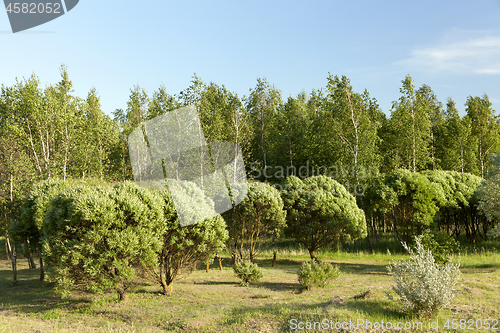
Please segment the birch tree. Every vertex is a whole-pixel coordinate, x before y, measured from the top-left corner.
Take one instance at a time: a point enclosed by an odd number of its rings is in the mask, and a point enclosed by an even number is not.
[[[378,164],[378,142],[377,131],[380,126],[370,115],[370,107],[374,107],[366,90],[363,95],[354,92],[349,79],[345,76],[340,77],[329,75],[327,88],[328,94],[325,107],[331,120],[333,134],[339,141],[340,145],[346,153],[341,159],[341,163],[352,168],[351,176],[357,185],[360,181],[360,171],[361,167],[370,167]],[[324,128],[328,131],[332,129]]]
[[[269,151],[272,150],[272,141],[269,140],[271,132],[271,126],[273,120],[282,104],[281,93],[274,85],[270,85],[265,78],[258,78],[256,87],[251,90],[249,96],[246,100],[246,107],[250,115],[253,128],[254,138],[252,144],[252,157],[254,161],[261,163],[262,169],[267,169],[267,166],[273,164],[269,160]]]
[[[481,97],[476,97],[468,96],[466,103],[466,112],[471,120],[471,135],[476,141],[475,146],[475,150],[477,154],[477,164],[479,168],[479,174],[482,178],[486,178],[486,172],[488,165],[488,156],[492,155],[498,149],[499,137],[499,126],[490,101],[486,94]]]
[[[402,82],[402,86],[400,89],[401,96],[398,101],[393,102],[391,114],[391,125],[394,126],[394,133],[396,136],[391,139],[397,141],[396,148],[401,160],[401,167],[408,168],[414,172],[425,168],[430,159],[428,150],[430,139],[431,126],[429,118],[429,113],[424,110],[418,100],[412,77],[408,74]]]

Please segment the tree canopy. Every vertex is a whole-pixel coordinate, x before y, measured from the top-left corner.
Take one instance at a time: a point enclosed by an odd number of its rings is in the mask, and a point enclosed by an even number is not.
[[[302,180],[294,175],[286,180],[282,196],[287,214],[287,226],[286,233],[308,249],[311,259],[317,259],[316,250],[340,242],[344,242],[366,237],[367,232],[364,212],[357,206],[356,199],[340,184],[331,178],[324,176],[315,176]]]

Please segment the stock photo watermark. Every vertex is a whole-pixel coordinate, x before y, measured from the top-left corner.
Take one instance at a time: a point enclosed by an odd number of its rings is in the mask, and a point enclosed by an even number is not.
[[[53,20],[69,12],[78,4],[79,0],[48,0],[50,1],[36,0],[21,1],[19,0],[4,0],[5,9],[11,26],[12,32],[15,33],[29,29],[43,24]]]
[[[461,329],[476,330],[499,330],[499,319],[461,319],[433,320],[429,319],[426,321],[399,321],[395,322],[380,320],[382,321],[372,321],[360,318],[354,320],[350,319],[344,321],[332,320],[325,318],[318,321],[302,321],[295,319],[290,319],[288,323],[291,331],[316,330],[356,331],[359,330],[403,331],[437,331],[442,329],[453,330]]]
[[[149,120],[135,128],[128,137],[130,160],[135,181],[140,187],[152,189],[169,189],[182,227],[199,222],[231,209],[243,201],[248,194],[247,177],[242,151],[238,145],[230,142],[207,142],[195,106],[185,106]],[[282,194],[290,184],[281,181],[293,175],[302,179],[322,175],[335,179],[351,194],[361,196],[365,193],[365,183],[362,181],[378,175],[378,168],[361,166],[318,166],[312,161],[306,161],[305,165],[297,167],[269,166],[259,170],[256,163],[251,164],[251,176],[255,181],[272,179],[276,182],[272,185]],[[328,189],[338,193],[342,189],[332,188],[327,184],[307,184],[305,190],[309,196],[319,189]],[[217,202],[213,210],[207,211],[202,215],[196,213],[199,202]],[[197,187],[199,191],[193,190],[192,186]],[[190,199],[185,199],[187,193]]]
[[[274,166],[269,165],[263,168],[259,168],[259,162],[252,163],[250,167],[251,169],[250,173],[252,178],[257,181],[264,179],[282,180],[292,176],[296,176],[303,179],[315,176],[323,175],[334,179],[344,186],[349,193],[360,196],[364,195],[366,188],[365,180],[379,176],[379,169],[374,166],[367,167],[362,165],[356,166],[349,166],[335,165],[327,166],[317,165],[312,161],[307,160],[305,165],[297,166],[282,166],[278,165]],[[283,185],[279,182],[273,185],[280,193],[287,190],[287,185]]]
[[[167,189],[167,184],[177,212],[181,226],[188,226],[215,216],[231,209],[243,201],[248,192],[247,185],[246,171],[241,151],[238,145],[227,142],[207,142],[205,138],[196,108],[192,106],[187,106],[169,112],[147,121],[133,130],[128,138],[130,158],[135,181],[140,187],[152,189]],[[200,202],[215,201],[216,197],[218,205],[212,210],[208,211],[203,215],[196,214]],[[230,192],[239,192],[240,196],[231,198]],[[194,184],[201,191],[195,192],[190,186]],[[187,201],[185,193],[190,197]]]

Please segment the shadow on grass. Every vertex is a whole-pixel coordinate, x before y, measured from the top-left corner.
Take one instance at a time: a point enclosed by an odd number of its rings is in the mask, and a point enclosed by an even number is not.
[[[372,274],[377,274],[386,273],[387,269],[385,264],[376,265],[372,264],[338,262],[334,261],[331,264],[339,266],[340,270],[346,272],[350,272]],[[296,272],[302,263],[309,260],[291,259],[280,259],[278,258],[274,269],[281,270],[288,272]],[[252,261],[262,268],[272,268],[272,258],[257,258]],[[222,264],[223,268],[232,269],[232,263],[230,258],[224,258]],[[210,265],[211,269],[218,269],[218,263],[214,263]],[[197,270],[204,270],[206,266],[198,265]]]
[[[193,282],[194,284],[207,285],[233,285],[237,284],[237,283],[230,281],[205,281],[201,282]]]
[[[379,321],[383,318],[386,321],[396,322],[408,317],[398,311],[390,301],[386,300],[369,299],[365,300],[356,300],[350,299],[341,304],[336,304],[330,301],[313,304],[269,304],[255,307],[247,306],[235,308],[224,319],[224,324],[228,325],[239,324],[244,324],[252,321],[256,318],[260,318],[259,321],[265,318],[270,322],[277,323],[278,332],[288,332],[295,331],[291,329],[290,321],[294,318],[298,322],[320,322],[324,319],[334,322],[349,322],[349,318],[354,322],[358,319],[366,319],[372,322]],[[350,318],[342,314],[342,310],[350,311],[354,313],[358,314],[358,318]]]
[[[274,291],[294,291],[292,290],[300,291],[301,287],[301,286],[298,282],[296,283],[283,283],[263,282],[256,282],[251,285],[255,287],[268,289]]]
[[[338,266],[341,272],[348,273],[354,273],[358,274],[360,273],[364,274],[387,275],[387,270],[386,265],[361,264],[353,263],[344,263],[341,262],[337,263],[332,263]]]
[[[296,260],[281,258],[278,255],[275,269],[276,268],[282,268],[283,266],[288,267],[300,267],[302,260]],[[260,267],[265,268],[272,268],[272,258],[256,258],[252,261]],[[230,257],[223,257],[222,266],[224,268],[232,268],[233,265]],[[207,267],[202,263],[198,263],[196,267],[197,270],[203,270]],[[214,262],[210,265],[210,269],[218,269],[218,264],[215,259]]]
[[[500,269],[500,263],[483,263],[481,264],[461,264],[461,269],[469,269],[473,270],[484,269],[488,269],[491,271],[492,268],[494,272],[496,269]]]
[[[39,270],[22,269],[18,271],[18,281],[16,286],[13,286],[11,270],[0,270],[0,309],[17,311],[28,314],[41,314],[48,311],[52,311],[58,309],[66,309],[70,308],[77,309],[87,305],[92,302],[86,299],[71,298],[63,299],[56,295],[51,283],[39,281]]]

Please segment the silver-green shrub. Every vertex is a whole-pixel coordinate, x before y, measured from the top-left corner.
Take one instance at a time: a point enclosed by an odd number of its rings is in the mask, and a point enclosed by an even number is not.
[[[415,249],[410,248],[405,242],[403,245],[410,254],[410,259],[397,261],[393,261],[387,266],[389,273],[393,274],[396,284],[392,286],[392,290],[400,296],[399,302],[405,311],[427,316],[431,316],[437,313],[440,308],[450,303],[453,297],[453,289],[460,276],[459,263],[454,263],[448,262],[441,266],[436,263],[433,255],[430,250],[425,250],[419,238],[415,237]],[[392,295],[388,291],[388,295],[392,300]]]
[[[304,262],[301,266],[298,272],[298,279],[300,284],[307,289],[309,289],[312,287],[318,287],[323,288],[327,286],[335,279],[339,277],[340,272],[338,267],[326,262],[319,263],[314,260],[308,262]]]
[[[238,260],[233,267],[235,274],[242,280],[240,284],[243,286],[248,286],[249,282],[255,282],[259,280],[263,276],[261,268],[256,264],[248,260]]]

